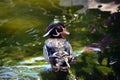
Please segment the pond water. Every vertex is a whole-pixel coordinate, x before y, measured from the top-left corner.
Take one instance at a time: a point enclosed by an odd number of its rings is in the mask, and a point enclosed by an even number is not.
[[[0,80],[41,80],[40,72],[44,70],[45,69],[49,69],[50,65],[45,61],[42,52],[42,48],[44,44],[45,39],[48,39],[42,37],[45,32],[46,27],[54,20],[55,16],[56,16],[61,20],[66,23],[68,31],[70,31],[71,35],[66,37],[70,42],[73,48],[74,52],[75,55],[79,56],[83,51],[81,51],[86,44],[89,44],[89,39],[85,36],[80,36],[84,34],[85,34],[85,30],[84,26],[87,26],[85,25],[81,25],[81,26],[77,23],[82,22],[81,21],[83,17],[76,13],[79,10],[83,8],[83,6],[77,6],[67,7],[59,6],[59,1],[57,0],[0,0]],[[76,80],[75,75],[70,72],[71,80]],[[101,14],[96,17],[101,17]],[[72,21],[75,21],[76,23],[72,23]],[[98,9],[98,12],[96,13],[100,13]],[[81,27],[76,27],[76,26],[80,26]],[[88,17],[88,19],[90,18],[92,17]],[[79,17],[79,20],[75,20],[78,19]],[[85,42],[82,41],[86,40],[85,41]]]

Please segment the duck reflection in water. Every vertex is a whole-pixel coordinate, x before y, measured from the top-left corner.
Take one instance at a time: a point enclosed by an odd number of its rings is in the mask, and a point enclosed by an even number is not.
[[[70,34],[66,29],[63,23],[59,22],[55,23],[52,23],[47,27],[46,32],[43,36],[44,37],[49,36],[49,37],[45,42],[45,44],[43,48],[43,53],[46,60],[51,66],[52,70],[55,71],[60,71],[67,72],[69,70],[70,66],[70,64],[74,59],[75,58],[72,54],[72,48],[68,40],[66,40],[65,35],[69,35]]]

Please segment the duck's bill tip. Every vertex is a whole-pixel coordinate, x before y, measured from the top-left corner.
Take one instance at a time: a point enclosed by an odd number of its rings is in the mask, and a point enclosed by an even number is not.
[[[71,33],[67,31],[65,33],[68,35]]]
[[[64,34],[69,35],[70,33],[71,32],[65,31],[63,31]]]

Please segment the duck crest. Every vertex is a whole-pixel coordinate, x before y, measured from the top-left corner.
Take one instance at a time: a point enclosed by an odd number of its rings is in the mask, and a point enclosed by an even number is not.
[[[63,34],[64,36],[64,34],[69,35],[69,33],[66,29],[64,25],[65,24],[58,22],[60,23],[53,23],[48,26],[46,30],[46,33],[42,36],[44,37],[49,36],[51,38],[64,38]]]

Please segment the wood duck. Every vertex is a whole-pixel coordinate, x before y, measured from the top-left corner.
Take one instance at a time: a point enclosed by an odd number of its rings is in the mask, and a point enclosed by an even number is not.
[[[58,71],[68,71],[70,67],[70,62],[72,61],[73,57],[72,52],[72,48],[68,40],[66,40],[65,35],[69,35],[70,34],[66,29],[64,25],[65,24],[58,22],[60,23],[53,23],[48,26],[46,32],[43,36],[44,37],[49,36],[49,37],[45,42],[45,44],[43,48],[43,53],[45,57],[45,58],[49,64],[51,64],[52,69]]]

